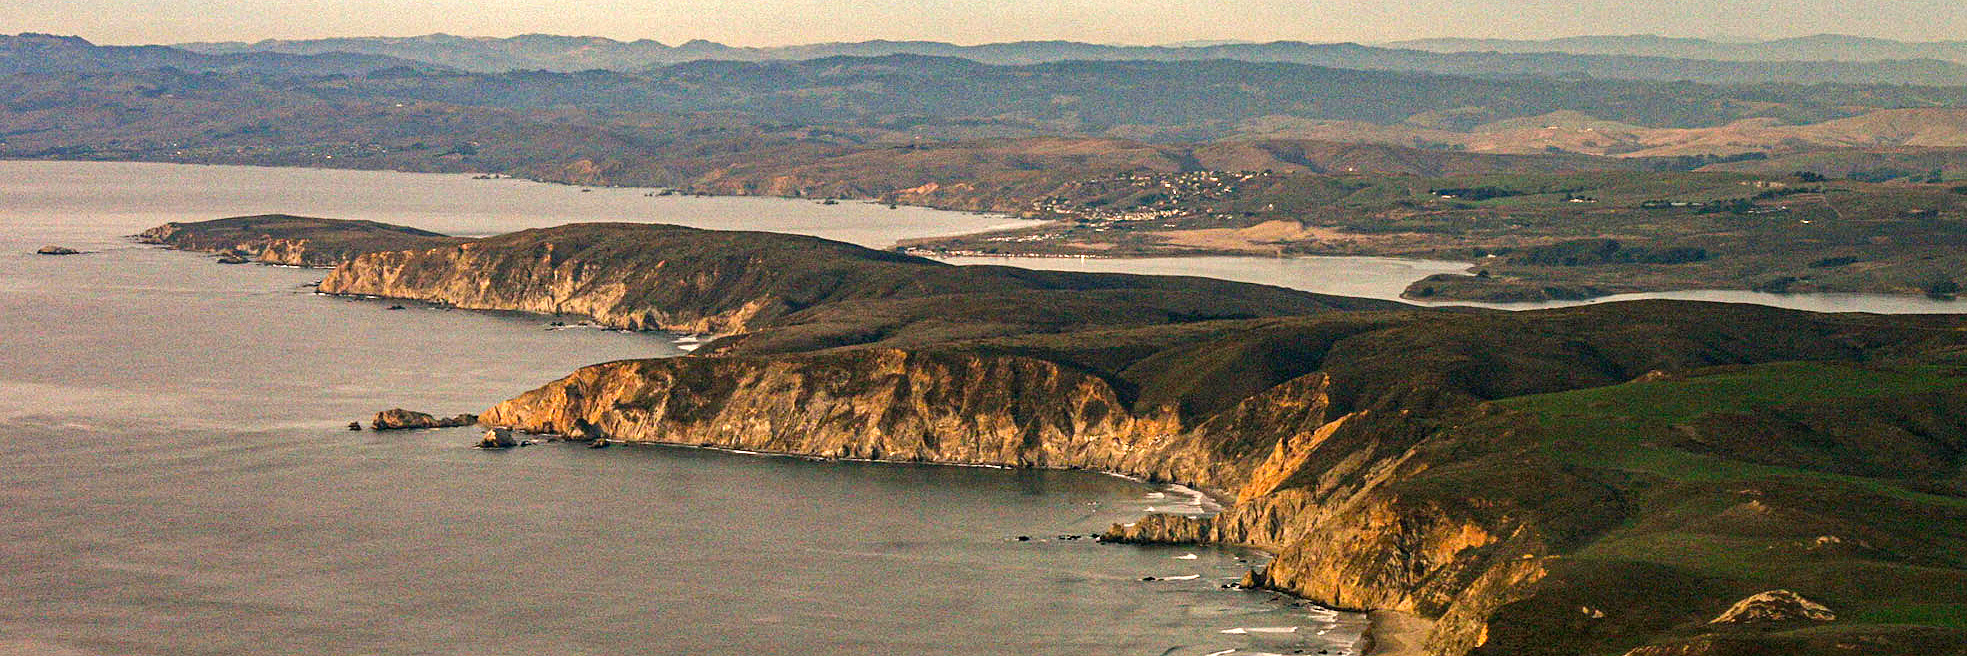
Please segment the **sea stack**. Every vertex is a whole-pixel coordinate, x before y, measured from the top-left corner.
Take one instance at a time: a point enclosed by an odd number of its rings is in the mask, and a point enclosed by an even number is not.
[[[502,428],[492,428],[485,433],[478,444],[478,448],[489,449],[502,449],[515,447],[520,444],[514,437],[513,433],[510,429]]]
[[[378,412],[371,423],[371,428],[376,431],[406,429],[458,427],[471,425],[477,423],[477,415],[463,414],[446,418],[440,418],[427,413],[412,411],[400,408]]]

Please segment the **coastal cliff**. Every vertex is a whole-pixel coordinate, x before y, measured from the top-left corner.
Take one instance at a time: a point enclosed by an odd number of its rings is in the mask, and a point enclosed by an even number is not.
[[[322,268],[334,267],[365,253],[382,250],[421,249],[458,243],[464,240],[417,229],[368,221],[324,219],[276,214],[237,217],[192,223],[168,223],[145,231],[134,238],[141,243],[162,245],[181,250],[212,253],[268,264]]]
[[[1389,302],[1316,295],[1267,286],[1192,278],[1031,271],[1006,267],[963,267],[811,237],[771,233],[713,231],[666,225],[595,223],[523,231],[439,248],[367,253],[339,266],[321,282],[321,292],[422,300],[466,308],[583,316],[613,328],[719,334],[773,332],[747,337],[749,350],[794,350],[917,337],[917,341],[944,340],[953,332],[972,337],[1100,326],[1190,322],[1211,319],[1398,307]]]
[[[1107,532],[1113,542],[1239,543],[1277,554],[1245,581],[1343,609],[1397,611],[1432,620],[1415,642],[1429,654],[1563,654],[1652,649],[1724,631],[1731,645],[1787,644],[1781,626],[1710,628],[1704,622],[1755,590],[1793,585],[1844,604],[1882,603],[1856,590],[1797,580],[1794,553],[1757,550],[1762,571],[1715,571],[1737,550],[1661,552],[1620,547],[1716,520],[1708,506],[1742,493],[1738,479],[1703,480],[1596,460],[1650,450],[1687,455],[1667,438],[1639,437],[1613,450],[1594,430],[1568,429],[1531,402],[1609,390],[1651,398],[1737,379],[1827,392],[1793,375],[1857,376],[1843,364],[1792,364],[1808,359],[1854,360],[1922,353],[1955,358],[1967,336],[1958,320],[1944,318],[1868,319],[1860,327],[1848,318],[1715,304],[1635,303],[1535,313],[1353,313],[1134,328],[1089,335],[1032,335],[952,342],[924,348],[842,348],[795,353],[730,354],[596,364],[489,409],[482,421],[523,431],[842,458],[1103,470],[1204,488],[1233,502],[1215,517],[1152,516]],[[1848,485],[1802,474],[1754,487],[1790,507],[1819,509]],[[1891,531],[1874,518],[1867,526],[1782,523],[1726,526],[1738,539],[1779,541],[1799,531],[1826,530],[1877,537]],[[1961,376],[1907,373],[1907,380],[1960,393]],[[1913,653],[1932,642],[1879,638],[1880,653]],[[1967,443],[1967,421],[1928,428]],[[1854,624],[1837,630],[1876,637],[1877,626]],[[1710,426],[1723,415],[1703,413],[1699,425]],[[1916,566],[1892,575],[1931,576]],[[1737,467],[1728,458],[1706,467]]]
[[[1096,376],[1032,358],[860,349],[842,353],[788,358],[684,358],[617,362],[583,368],[573,375],[493,407],[481,418],[485,423],[538,433],[567,433],[587,425],[609,440],[697,445],[824,457],[1024,467],[1087,468],[1132,474],[1153,480],[1219,485],[1236,482],[1239,471],[1209,454],[1171,411],[1132,414],[1109,384]]]
[[[511,234],[434,250],[378,252],[360,256],[332,272],[320,285],[323,293],[379,296],[440,302],[466,309],[489,309],[587,317],[607,326],[626,329],[713,333],[736,332],[830,298],[891,293],[920,285],[925,291],[942,281],[914,279],[913,269],[929,269],[933,263],[814,238],[763,233],[716,233],[679,227],[626,224],[585,224]],[[808,255],[822,266],[794,268],[772,266],[771,259],[789,253]]]
[[[1097,376],[1028,357],[858,349],[845,352],[774,358],[727,357],[624,361],[592,366],[486,410],[481,422],[527,432],[581,435],[613,441],[679,444],[823,457],[1005,466],[1093,469],[1235,493],[1239,502],[1216,518],[1155,516],[1108,536],[1115,541],[1232,543],[1258,546],[1280,554],[1267,569],[1253,575],[1253,585],[1287,591],[1338,608],[1398,610],[1445,618],[1428,644],[1439,653],[1461,653],[1479,642],[1488,613],[1542,575],[1539,557],[1549,551],[1523,527],[1485,521],[1425,502],[1410,504],[1385,489],[1409,471],[1406,451],[1387,448],[1380,458],[1351,456],[1352,464],[1319,472],[1332,483],[1322,488],[1280,487],[1299,474],[1321,444],[1385,430],[1346,427],[1368,423],[1346,414],[1328,421],[1329,387],[1322,374],[1312,374],[1248,402],[1248,407],[1297,407],[1298,432],[1266,452],[1239,453],[1221,448],[1239,424],[1221,418],[1188,425],[1172,407],[1135,412],[1111,384]]]

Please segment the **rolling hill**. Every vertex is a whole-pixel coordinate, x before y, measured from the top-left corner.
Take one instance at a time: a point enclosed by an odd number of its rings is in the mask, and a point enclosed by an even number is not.
[[[1310,43],[1290,41],[1263,43],[1218,43],[1181,46],[1122,46],[1063,41],[1033,41],[964,45],[927,41],[874,41],[770,47],[734,47],[698,39],[674,46],[648,40],[624,42],[605,38],[532,34],[505,38],[469,37],[434,34],[414,37],[376,37],[179,44],[183,49],[214,54],[275,53],[301,54],[360,53],[423,61],[486,74],[533,68],[567,72],[592,69],[629,70],[700,60],[761,61],[905,55],[959,58],[996,65],[1024,65],[1068,61],[1199,61],[1215,59],[1490,77],[1533,76],[1697,81],[1713,83],[1792,82],[1806,83],[1861,82],[1932,84],[1967,84],[1967,66],[1957,58],[1938,57],[1914,47],[1901,56],[1850,61],[1844,56],[1808,56],[1816,51],[1795,48],[1793,57],[1748,58],[1612,52],[1599,53],[1468,47],[1474,52],[1438,52],[1439,47],[1379,47],[1348,43]],[[1943,48],[1938,54],[1958,54]]]
[[[169,68],[192,72],[213,72],[284,76],[352,75],[387,69],[399,69],[432,72],[453,70],[447,66],[378,54],[340,51],[304,54],[269,52],[249,52],[209,54],[165,46],[99,46],[79,37],[28,33],[12,36],[0,36],[0,75],[75,73],[99,73]]]

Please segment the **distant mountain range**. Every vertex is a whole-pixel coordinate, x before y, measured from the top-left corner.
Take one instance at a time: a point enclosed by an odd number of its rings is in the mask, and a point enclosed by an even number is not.
[[[1932,44],[1897,44],[1913,50],[1899,57],[1805,57],[1816,51],[1798,46],[1796,57],[1705,57],[1638,53],[1568,53],[1557,47],[1452,47],[1444,41],[1425,47],[1380,47],[1346,43],[1319,44],[1289,41],[1267,43],[1201,42],[1155,46],[1122,46],[1063,41],[1034,41],[973,45],[923,41],[874,41],[771,47],[734,47],[698,39],[673,46],[650,40],[620,41],[605,38],[532,35],[498,38],[437,34],[415,37],[373,37],[179,44],[179,49],[211,55],[360,53],[423,62],[475,72],[501,72],[526,69],[562,71],[601,69],[626,71],[699,60],[761,61],[813,59],[838,56],[873,57],[900,54],[960,58],[988,64],[1017,65],[1076,60],[1109,61],[1187,61],[1216,59],[1303,64],[1340,68],[1419,72],[1482,77],[1562,77],[1610,79],[1683,80],[1713,83],[1797,82],[1802,83],[1856,82],[1949,85],[1967,84],[1967,55]],[[1491,52],[1439,52],[1444,49],[1495,51]],[[1825,44],[1819,51],[1843,53]]]
[[[399,66],[358,75],[303,77],[198,72],[182,69],[0,76],[0,156],[68,156],[195,151],[253,162],[369,158],[392,167],[410,166],[401,158],[491,158],[498,149],[517,148],[493,171],[554,154],[575,160],[631,152],[649,160],[716,159],[724,152],[757,152],[770,139],[789,147],[831,149],[1031,136],[1090,136],[1168,143],[1257,138],[1381,143],[1439,151],[1689,157],[1784,153],[1823,148],[1967,147],[1967,109],[1967,88],[1894,85],[1703,84],[1686,82],[1483,78],[1226,60],[1159,62],[1074,61],[1016,66],[989,65],[957,58],[895,55],[764,62],[697,61],[628,72],[425,73]]]
[[[75,36],[0,36],[0,157],[61,157],[514,172],[569,181],[628,180],[657,185],[722,168],[757,164],[833,166],[844,153],[952,142],[1057,136],[1172,144],[1236,140],[1347,142],[1396,146],[1401,158],[1426,163],[1467,153],[1623,157],[1616,166],[1694,167],[1757,160],[1798,170],[1829,170],[1890,179],[1951,167],[1967,149],[1967,86],[1860,83],[1730,82],[1364,70],[1360,62],[1408,56],[1408,64],[1482,70],[1485,62],[1608,61],[1597,55],[1445,54],[1350,45],[1236,44],[1123,47],[1053,42],[981,46],[880,42],[761,49],[561,37],[353,39],[301,43],[317,49],[367,43],[396,52],[200,52],[165,46],[97,46]],[[1880,70],[1877,63],[1728,62],[1621,57],[1739,78],[1746,71]],[[627,70],[469,72],[494,58],[611,63]],[[1337,66],[1217,57],[1181,60],[1172,53],[1208,53],[1363,53]],[[973,57],[896,54],[779,60],[843,49],[883,50],[901,47],[953,49]],[[1822,151],[1883,151],[1860,159],[1784,159]],[[1069,54],[1165,53],[1168,59],[1115,61]],[[1248,168],[1276,168],[1292,162],[1274,154],[1240,160]],[[408,56],[418,43],[452,54],[434,63]],[[701,55],[681,63],[639,65],[636,57]],[[1034,64],[989,64],[977,58],[1066,58]],[[1429,171],[1380,163],[1375,170]]]
[[[1381,44],[1387,47],[1440,52],[1560,53],[1738,61],[1871,61],[1917,59],[1935,59],[1967,64],[1967,41],[1905,42],[1876,38],[1825,34],[1756,42],[1726,42],[1695,38],[1678,38],[1647,35],[1615,36],[1586,36],[1541,40],[1474,39],[1452,38],[1412,40]]]
[[[449,67],[413,60],[362,52],[330,52],[299,54],[272,52],[203,53],[165,46],[99,46],[79,37],[27,33],[15,36],[0,36],[0,76],[27,73],[103,73],[171,68],[191,72],[251,73],[280,76],[353,75],[394,68],[424,72],[452,71]]]

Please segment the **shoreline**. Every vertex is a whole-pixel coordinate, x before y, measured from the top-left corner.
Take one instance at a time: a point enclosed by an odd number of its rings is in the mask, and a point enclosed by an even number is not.
[[[906,465],[1006,470],[1076,471],[1113,477],[1156,487],[1155,492],[1185,498],[1193,506],[1200,510],[1201,514],[1185,516],[1213,516],[1235,502],[1229,500],[1218,491],[1176,482],[1158,482],[1124,473],[1098,469],[1052,466],[1021,466],[978,463],[834,457],[785,452],[761,451],[704,444],[617,440],[609,439],[610,444],[616,446],[655,448],[677,448],[712,451],[740,455],[795,459],[816,462],[841,462],[892,465]],[[503,428],[517,432],[525,432],[515,428],[475,424],[475,428]],[[556,436],[562,441],[576,442],[563,436]],[[1152,514],[1179,514],[1156,511]],[[540,433],[526,433],[533,435],[552,435]],[[1243,547],[1248,545],[1225,545]]]
[[[636,448],[666,448],[696,450],[757,457],[793,459],[811,462],[838,462],[883,465],[902,465],[1006,470],[1075,471],[1118,478],[1146,485],[1155,493],[1186,496],[1201,512],[1197,514],[1150,512],[1149,514],[1173,514],[1189,517],[1212,517],[1226,510],[1226,498],[1211,490],[1174,482],[1155,482],[1133,475],[1100,469],[1061,467],[1015,466],[975,463],[833,457],[784,452],[761,451],[704,444],[610,440],[612,446]],[[1396,611],[1350,610],[1329,607],[1289,591],[1265,587],[1260,589],[1310,604],[1326,611],[1357,614],[1366,617],[1366,625],[1348,653],[1354,656],[1427,656],[1418,647],[1434,626],[1432,621]],[[1205,546],[1251,550],[1275,558],[1277,553],[1253,544],[1213,542],[1171,543],[1167,545]],[[481,423],[469,428],[495,428]],[[574,442],[562,436],[559,441]]]
[[[1401,292],[1388,299],[1420,307],[1472,307],[1510,311],[1534,310],[1653,298],[1742,303],[1817,312],[1869,312],[1889,314],[1944,314],[1967,313],[1967,299],[1941,300],[1927,294],[1875,291],[1837,291],[1774,293],[1716,287],[1693,287],[1624,291],[1579,299],[1512,301],[1441,296],[1411,297],[1407,290],[1425,279],[1425,275],[1410,282]],[[1427,260],[1419,257],[1387,254],[1260,256],[1238,251],[1189,251],[1129,255],[1042,253],[972,253],[964,251],[936,251],[912,245],[919,240],[970,237],[1020,228],[1016,222],[1044,222],[1058,219],[1028,219],[1009,213],[902,203],[888,203],[877,198],[839,198],[840,201],[889,205],[1001,218],[1007,223],[959,234],[900,238],[880,249],[942,262],[946,258],[998,258],[1038,261],[1122,261],[1167,258],[1246,258],[1257,259],[1380,258],[1396,260]],[[243,167],[273,169],[326,170],[441,176],[503,176],[475,179],[524,182],[543,185],[653,191],[670,190],[689,197],[773,199],[781,201],[823,203],[825,199],[782,195],[686,193],[671,187],[624,184],[580,184],[497,173],[403,170],[382,168],[173,161],[136,159],[38,158],[0,157],[0,161],[39,162],[124,163],[170,166]],[[1834,307],[1839,302],[1895,306],[1886,310]],[[1333,293],[1287,286],[1302,291],[1326,294]],[[1457,262],[1472,270],[1481,264]],[[1737,298],[1709,299],[1702,296],[1724,296]]]

